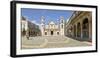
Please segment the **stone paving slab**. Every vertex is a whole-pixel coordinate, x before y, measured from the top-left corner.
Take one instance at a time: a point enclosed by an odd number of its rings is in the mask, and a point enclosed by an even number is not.
[[[55,48],[68,47],[72,47],[85,46],[91,46],[91,43],[87,42],[83,42],[75,40],[71,38],[63,36],[51,36],[53,37],[49,36],[43,36],[41,37],[32,37],[28,38],[31,40],[27,40],[27,38],[22,38],[22,47],[23,49],[27,49],[30,48],[28,49],[34,48],[32,49],[37,48]]]

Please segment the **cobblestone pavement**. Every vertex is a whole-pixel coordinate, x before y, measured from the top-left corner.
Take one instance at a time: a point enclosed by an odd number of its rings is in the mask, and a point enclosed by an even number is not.
[[[80,46],[78,47],[83,46],[91,46],[91,44],[92,43],[88,42],[83,41],[85,42],[75,40],[71,38],[63,36],[39,36],[37,37],[30,37],[29,40],[25,37],[22,37],[22,49],[25,49],[30,48],[28,49],[34,48],[32,49],[37,48],[54,48],[67,47],[76,47]]]

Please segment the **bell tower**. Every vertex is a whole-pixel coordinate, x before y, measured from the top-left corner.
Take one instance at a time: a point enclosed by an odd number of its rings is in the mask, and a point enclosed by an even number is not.
[[[64,17],[62,16],[60,16],[60,31],[61,35],[64,35]]]
[[[43,16],[41,16],[41,35],[44,36],[44,32],[45,26],[45,17]]]

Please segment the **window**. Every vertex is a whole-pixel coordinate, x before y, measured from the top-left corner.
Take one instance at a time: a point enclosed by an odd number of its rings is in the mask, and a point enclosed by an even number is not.
[[[53,24],[51,24],[51,27],[53,27]]]
[[[63,24],[62,27],[63,29]]]
[[[63,24],[63,19],[62,22]]]
[[[59,32],[57,32],[57,35],[59,35]]]

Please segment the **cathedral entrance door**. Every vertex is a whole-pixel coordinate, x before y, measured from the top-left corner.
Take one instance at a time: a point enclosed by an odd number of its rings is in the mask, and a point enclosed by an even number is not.
[[[51,31],[51,35],[53,35],[53,31]]]

